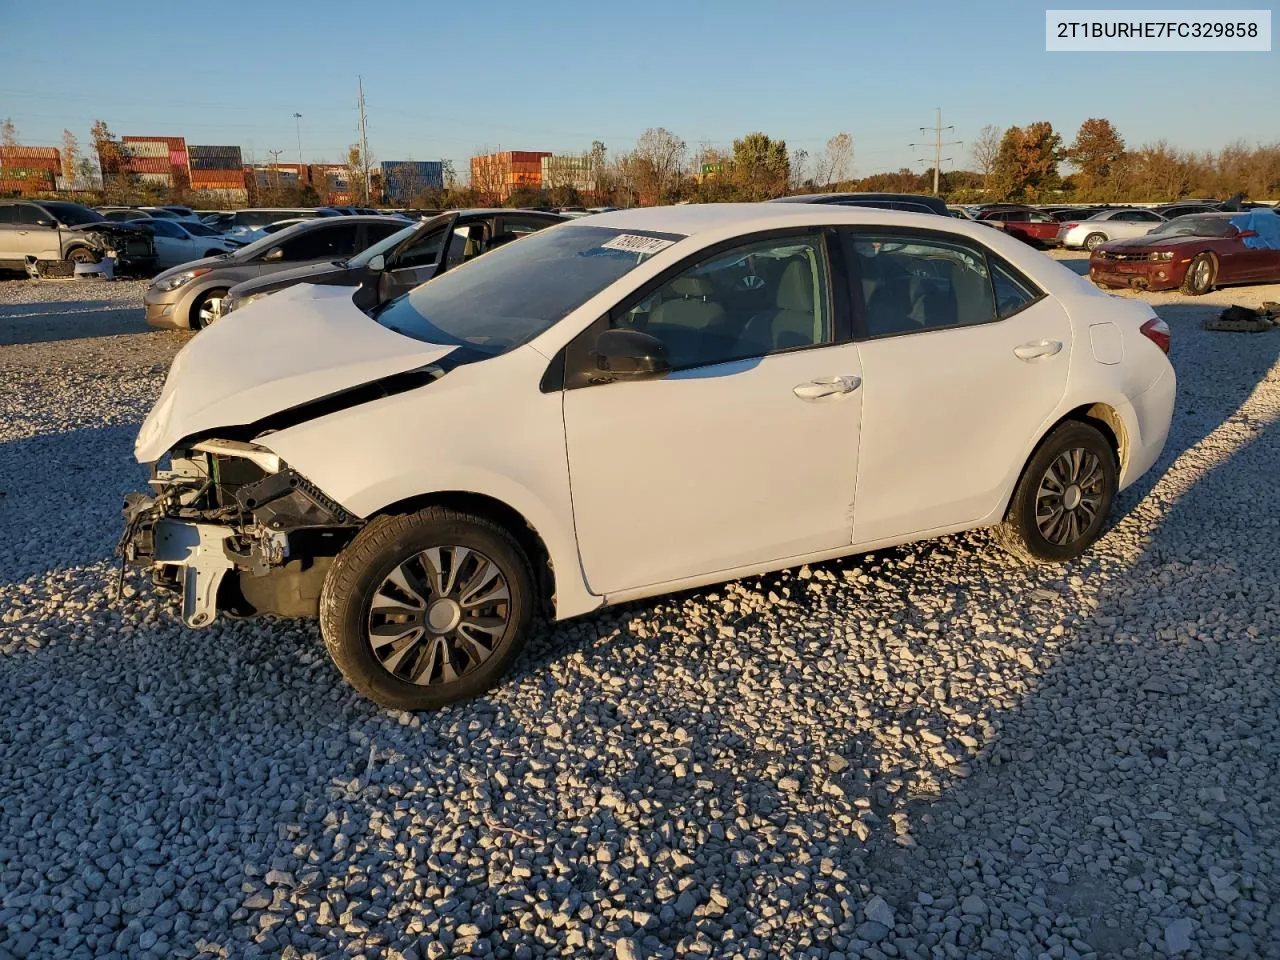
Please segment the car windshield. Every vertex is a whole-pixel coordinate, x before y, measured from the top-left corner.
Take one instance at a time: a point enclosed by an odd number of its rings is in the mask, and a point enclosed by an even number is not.
[[[218,232],[214,230],[202,223],[194,222],[184,222],[180,225],[188,233],[194,236],[221,236]]]
[[[98,212],[74,203],[55,203],[43,203],[46,210],[55,216],[59,222],[69,225],[79,225],[100,222],[106,219]]]
[[[1234,230],[1228,217],[1211,217],[1188,215],[1168,221],[1150,232],[1147,236],[1177,236],[1222,237],[1230,236]]]
[[[348,260],[348,266],[357,267],[365,267],[374,256],[387,253],[414,234],[423,225],[419,224],[413,224],[392,234]]]
[[[543,230],[455,268],[393,301],[375,315],[379,323],[406,336],[432,343],[468,345],[491,354],[504,353],[535,337],[659,251],[684,238],[680,235],[646,233],[567,223]]]

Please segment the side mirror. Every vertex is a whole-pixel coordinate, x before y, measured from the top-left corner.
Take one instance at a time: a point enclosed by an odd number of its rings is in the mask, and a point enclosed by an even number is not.
[[[280,247],[274,247],[263,256],[263,262],[278,262],[284,259],[284,250]]]
[[[1247,229],[1242,230],[1238,230],[1236,236],[1240,239],[1250,238],[1259,236],[1257,230]]]
[[[377,272],[382,272],[386,266],[385,255],[379,254],[371,258],[368,264],[369,271]]]
[[[54,220],[42,218],[35,221],[35,225],[45,227],[56,227],[58,224]]]
[[[598,371],[613,380],[636,380],[660,377],[671,371],[667,347],[660,339],[648,334],[634,329],[611,329],[600,333],[595,342],[595,365]]]

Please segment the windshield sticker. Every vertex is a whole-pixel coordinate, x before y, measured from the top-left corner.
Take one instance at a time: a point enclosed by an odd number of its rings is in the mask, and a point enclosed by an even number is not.
[[[600,245],[602,249],[617,250],[625,252],[646,255],[652,255],[672,245],[675,241],[639,235],[621,234]]]

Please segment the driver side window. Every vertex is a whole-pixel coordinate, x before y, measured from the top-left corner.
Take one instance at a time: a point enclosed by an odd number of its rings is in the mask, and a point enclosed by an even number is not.
[[[693,264],[622,313],[611,315],[611,326],[636,329],[658,338],[667,346],[671,367],[676,370],[768,355],[774,353],[832,341],[832,324],[824,243],[819,235],[807,235],[759,241],[718,253]]]
[[[445,228],[439,228],[417,239],[408,247],[399,252],[395,257],[394,269],[406,269],[434,265],[438,260],[445,236]]]

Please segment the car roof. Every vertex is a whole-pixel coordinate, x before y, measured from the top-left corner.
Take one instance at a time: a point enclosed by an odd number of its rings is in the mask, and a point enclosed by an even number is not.
[[[941,218],[935,214],[907,212],[871,207],[826,204],[761,202],[746,203],[681,204],[672,206],[635,208],[596,214],[580,226],[638,230],[692,236],[702,232],[737,227],[743,232],[791,224],[836,223],[907,226],[939,230],[939,221],[954,223],[956,218]]]

